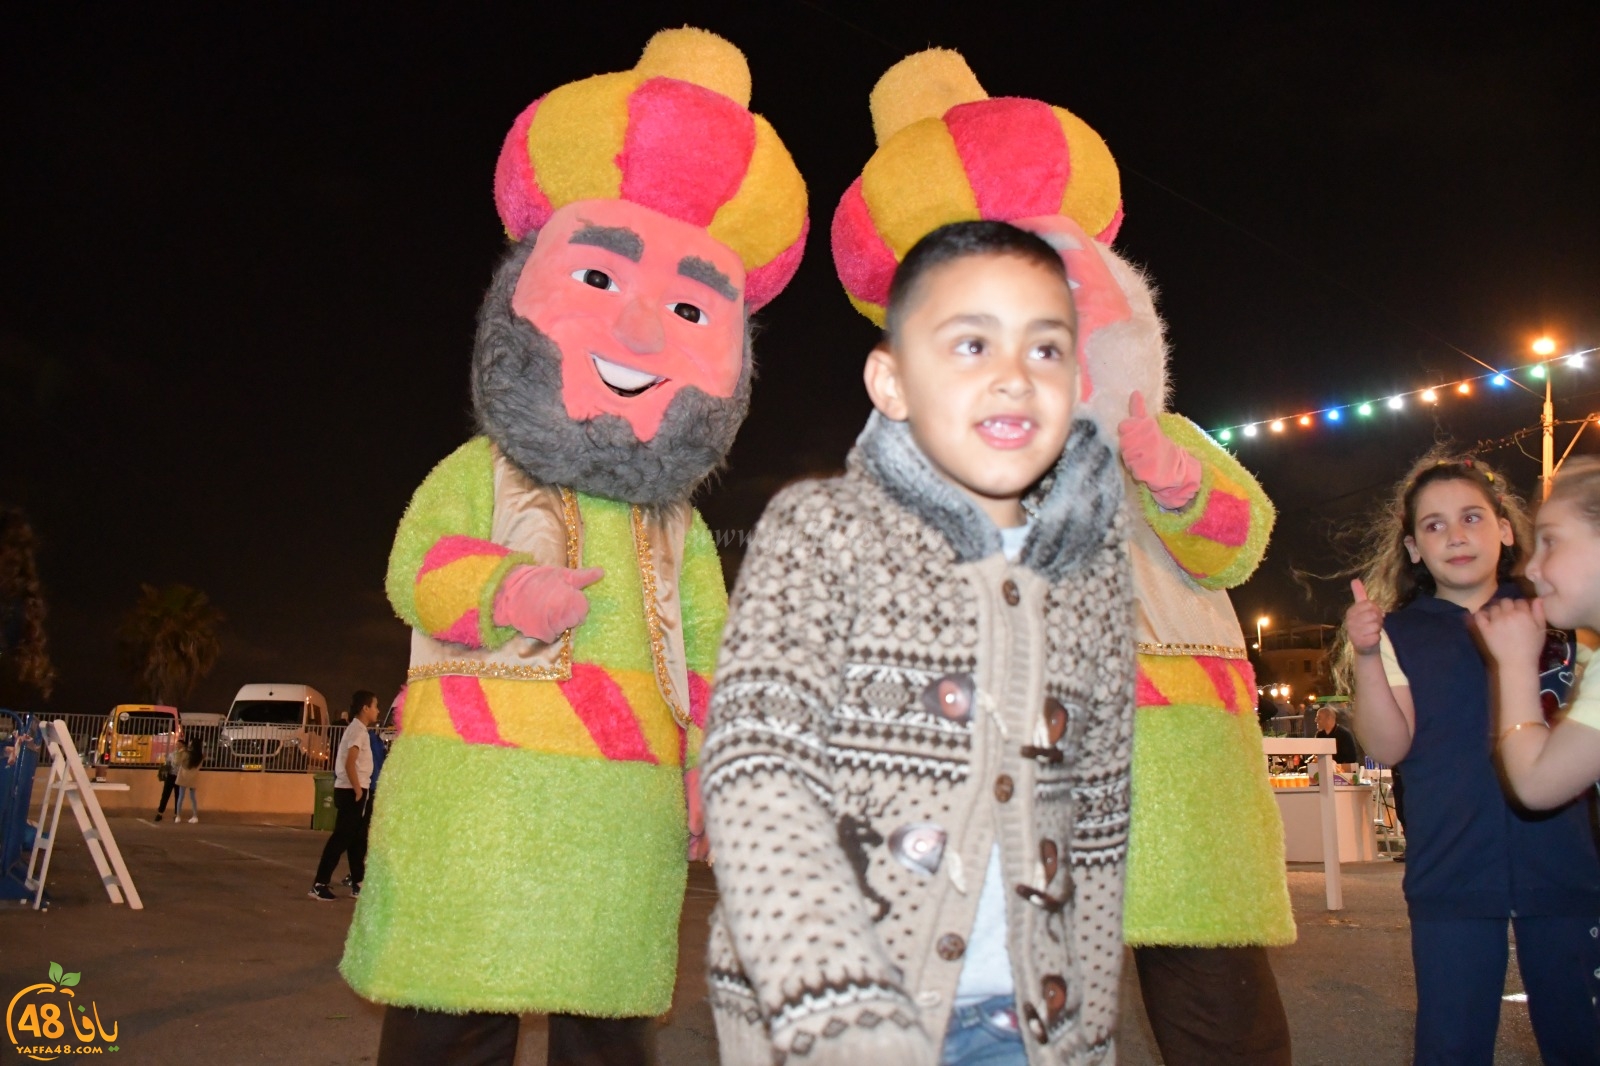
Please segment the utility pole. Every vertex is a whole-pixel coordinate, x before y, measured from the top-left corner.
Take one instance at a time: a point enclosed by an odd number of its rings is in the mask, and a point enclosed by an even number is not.
[[[1551,491],[1553,476],[1553,413],[1551,377],[1547,371],[1545,378],[1546,389],[1542,412],[1542,462],[1541,499],[1547,499]]]

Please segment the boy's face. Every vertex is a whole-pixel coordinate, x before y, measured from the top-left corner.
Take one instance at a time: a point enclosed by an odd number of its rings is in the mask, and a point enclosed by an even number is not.
[[[873,404],[889,419],[908,422],[915,442],[944,478],[961,490],[1003,529],[1023,523],[1022,494],[1056,463],[1070,431],[1076,395],[1075,314],[1070,290],[1057,274],[1015,255],[976,255],[949,261],[930,270],[917,284],[890,346],[873,349],[864,374]]]

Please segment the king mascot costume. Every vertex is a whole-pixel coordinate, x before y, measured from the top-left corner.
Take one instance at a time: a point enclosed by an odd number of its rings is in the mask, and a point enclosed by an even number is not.
[[[781,292],[799,264],[807,231],[806,186],[772,126],[748,110],[751,80],[743,54],[716,35],[688,28],[656,34],[633,69],[569,83],[536,100],[512,124],[495,170],[495,200],[511,244],[480,309],[470,380],[478,434],[437,465],[417,490],[400,524],[386,575],[389,599],[414,632],[401,735],[386,766],[372,826],[370,864],[340,968],[351,987],[386,1010],[379,1063],[512,1063],[521,1013],[550,1013],[550,1062],[652,1062],[650,1018],[668,1011],[674,986],[687,860],[703,850],[695,768],[727,597],[713,540],[689,497],[722,462],[747,411],[752,377],[748,315]]]
[[[1101,137],[1065,109],[1023,98],[989,98],[959,53],[935,49],[907,57],[884,74],[870,97],[878,149],[837,207],[831,231],[835,267],[854,306],[881,327],[893,270],[918,239],[944,223],[974,219],[1004,220],[1037,232],[1062,252],[1078,309],[1080,374],[1089,413],[1117,437],[1129,487],[1126,497],[1142,519],[1131,524],[1129,537],[1138,603],[1137,689],[1123,933],[1134,952],[1145,1004],[1165,1062],[1289,1064],[1289,1033],[1265,947],[1293,942],[1295,930],[1287,891],[1281,823],[1270,788],[1257,718],[1255,684],[1241,629],[1225,590],[1246,581],[1264,554],[1275,512],[1251,474],[1192,423],[1167,410],[1166,346],[1150,283],[1109,247],[1123,220],[1118,167]],[[1085,1046],[1107,1050],[1115,1018],[1083,1018]]]

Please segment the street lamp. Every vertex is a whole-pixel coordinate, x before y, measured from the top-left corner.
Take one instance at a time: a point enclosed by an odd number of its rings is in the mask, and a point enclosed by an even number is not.
[[[1541,498],[1547,498],[1551,489],[1553,474],[1553,409],[1551,389],[1552,383],[1550,374],[1544,373],[1545,394],[1541,417],[1542,437],[1542,459]],[[1546,357],[1554,353],[1556,346],[1555,341],[1548,336],[1541,336],[1532,343],[1532,352],[1541,357]]]
[[[1269,627],[1271,622],[1270,617],[1262,615],[1257,617],[1256,622],[1257,639],[1255,644],[1255,648],[1258,652],[1262,650],[1262,629]]]

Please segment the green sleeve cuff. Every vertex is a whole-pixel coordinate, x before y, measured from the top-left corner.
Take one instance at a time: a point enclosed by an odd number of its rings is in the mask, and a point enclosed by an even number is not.
[[[1156,416],[1165,436],[1201,462],[1201,483],[1194,497],[1181,510],[1164,510],[1145,486],[1137,485],[1143,516],[1180,563],[1204,588],[1225,589],[1234,587],[1248,579],[1263,559],[1276,518],[1276,510],[1252,474],[1234,457],[1191,421],[1177,414],[1165,413]],[[1248,510],[1248,527],[1243,542],[1228,552],[1229,562],[1213,572],[1195,573],[1197,568],[1186,564],[1182,551],[1173,544],[1176,538],[1194,535],[1192,528],[1208,511],[1212,494],[1220,485],[1244,500]]]
[[[519,633],[514,627],[497,625],[494,620],[494,606],[506,578],[513,568],[523,565],[539,565],[533,556],[527,553],[511,553],[504,557],[487,578],[479,597],[478,612],[480,641],[484,648],[497,649]]]
[[[413,628],[421,625],[415,601],[415,581],[428,552],[443,536],[462,535],[488,540],[492,531],[494,489],[492,449],[487,438],[479,437],[467,441],[433,468],[414,493],[401,520],[391,549],[385,583],[389,599],[399,618]]]

